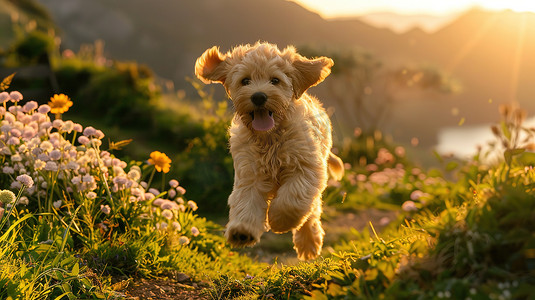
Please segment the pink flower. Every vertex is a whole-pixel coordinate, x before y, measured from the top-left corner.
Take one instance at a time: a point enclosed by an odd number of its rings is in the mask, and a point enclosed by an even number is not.
[[[33,179],[28,175],[24,174],[16,177],[16,180],[28,188],[31,188],[33,185],[34,184]]]
[[[85,145],[89,144],[90,141],[88,137],[84,136],[80,136],[79,138],[78,136],[78,142],[83,145]]]
[[[404,148],[400,146],[399,146],[395,148],[395,154],[399,157],[404,157],[406,153]]]
[[[407,212],[417,211],[418,209],[413,201],[409,200],[407,201],[405,201],[402,205],[402,209]]]
[[[191,209],[194,211],[196,211],[198,208],[197,204],[193,201],[191,201],[191,200],[187,202],[187,204],[190,208]]]
[[[416,190],[411,193],[410,198],[411,200],[415,200],[415,201],[420,199],[424,194],[423,192],[419,190]]]
[[[163,203],[159,206],[163,209],[179,209],[178,204],[177,204],[174,202],[167,200],[163,200]]]
[[[16,137],[17,137],[17,138],[21,136],[22,134],[20,130],[16,128],[12,128],[10,131],[11,136]]]
[[[179,186],[179,182],[177,180],[173,179],[169,181],[169,184],[171,188],[177,188]]]
[[[102,212],[107,215],[109,215],[111,211],[111,209],[109,205],[101,205],[100,208],[101,212]]]
[[[147,191],[150,193],[154,194],[156,196],[160,194],[160,193],[157,189],[153,188],[151,188]]]
[[[47,114],[51,109],[49,105],[45,104],[41,105],[38,109],[38,112],[42,114]]]
[[[165,201],[165,200],[161,198],[158,198],[156,199],[151,203],[156,206],[161,206]],[[154,194],[150,193],[148,194],[152,195],[153,198],[154,196]]]
[[[190,243],[190,239],[189,238],[185,236],[181,236],[178,240],[179,244],[182,245],[186,245]]]
[[[184,195],[186,192],[185,188],[184,188],[180,186],[179,185],[176,189],[176,190],[179,194]]]
[[[20,143],[20,139],[16,137],[10,137],[7,142],[7,145],[19,145]]]
[[[60,150],[56,149],[55,149],[50,152],[49,158],[53,160],[58,160],[60,159],[62,154]]]
[[[59,119],[57,119],[52,122],[52,126],[57,129],[60,129],[62,127],[63,123],[63,121]]]
[[[31,127],[25,127],[23,131],[22,136],[23,138],[28,140],[34,137],[36,133],[36,131]]]
[[[171,210],[166,209],[162,211],[162,216],[167,219],[170,220],[173,218],[173,214]]]
[[[83,131],[83,135],[88,137],[91,136],[97,135],[96,134],[96,129],[91,126],[86,127]]]
[[[6,92],[1,92],[0,95],[0,104],[2,104],[10,100],[10,97],[8,93]]]
[[[10,96],[12,102],[17,102],[23,99],[23,97],[21,93],[17,91],[12,91],[9,96]]]
[[[45,166],[44,169],[48,171],[57,171],[58,169],[58,167],[56,163],[52,161],[48,161]]]
[[[28,101],[23,107],[23,111],[25,112],[29,112],[37,108],[38,108],[38,103],[35,101]]]
[[[77,132],[82,132],[83,130],[83,128],[81,124],[75,123],[73,127],[73,130]]]

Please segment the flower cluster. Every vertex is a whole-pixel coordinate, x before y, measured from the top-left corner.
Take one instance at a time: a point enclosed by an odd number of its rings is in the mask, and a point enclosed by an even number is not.
[[[145,192],[138,182],[140,175],[133,175],[136,171],[132,169],[130,175],[125,171],[126,163],[111,156],[109,152],[99,150],[104,136],[103,132],[90,126],[84,129],[81,125],[71,121],[51,120],[48,114],[51,110],[50,106],[46,104],[40,106],[34,101],[30,101],[22,106],[18,104],[23,97],[12,91],[8,98],[15,103],[8,108],[0,106],[0,115],[2,119],[0,126],[0,154],[5,157],[2,172],[9,175],[13,178],[22,175],[31,180],[31,184],[27,184],[18,180],[13,180],[10,184],[10,189],[19,189],[23,184],[27,186],[26,193],[30,196],[44,197],[51,179],[57,180],[68,193],[79,193],[86,196],[98,188],[97,181],[108,180],[114,192],[130,189],[136,200],[144,200]],[[4,91],[2,99],[8,99]]]
[[[69,120],[63,121],[57,117],[73,104],[66,95],[55,95],[48,104],[39,105],[34,100],[21,105],[22,94],[15,92],[1,92],[0,97],[0,142],[1,171],[0,182],[11,190],[0,191],[0,207],[13,203],[13,192],[23,188],[23,193],[17,203],[27,205],[42,212],[50,212],[51,208],[60,211],[73,205],[87,204],[87,213],[101,212],[96,225],[104,231],[108,230],[106,218],[118,212],[123,217],[135,210],[134,218],[152,220],[151,223],[162,229],[168,225],[183,236],[180,244],[188,244],[190,239],[184,235],[185,227],[190,231],[187,236],[194,237],[200,234],[199,230],[191,224],[192,212],[197,211],[197,204],[192,201],[185,201],[183,197],[186,191],[175,179],[169,181],[169,189],[162,193],[148,185],[143,179],[142,168],[136,163],[129,164],[113,156],[110,152],[101,150],[102,140],[105,136],[103,132],[90,126],[84,127]],[[163,153],[156,151],[150,154],[148,163],[154,166],[157,172],[169,173],[171,160]],[[56,114],[56,120],[51,120],[48,113]]]
[[[185,227],[191,225],[190,219],[182,218],[182,224],[180,220],[180,215],[184,216],[184,213],[190,214],[198,209],[197,203],[191,200],[185,201],[183,197],[186,192],[185,188],[182,187],[177,180],[173,179],[169,181],[169,190],[163,193],[154,188],[148,189],[149,193],[154,200],[152,202],[152,212],[161,220],[156,224],[156,228],[160,230],[167,231],[176,232],[181,234],[185,234]],[[200,233],[199,229],[192,225],[189,229],[189,236],[197,237]],[[186,236],[181,236],[179,239],[179,244],[183,245],[189,243],[190,239]]]

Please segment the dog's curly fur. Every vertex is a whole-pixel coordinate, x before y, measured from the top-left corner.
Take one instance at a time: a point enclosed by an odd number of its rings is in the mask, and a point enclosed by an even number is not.
[[[262,234],[270,229],[277,234],[292,230],[295,248],[300,259],[312,259],[320,254],[324,235],[320,219],[322,208],[321,197],[328,178],[328,170],[335,179],[339,180],[343,174],[343,165],[341,160],[331,152],[332,142],[330,120],[319,101],[305,92],[308,88],[321,82],[329,75],[334,61],[325,57],[310,60],[298,54],[292,46],[280,51],[274,44],[257,43],[253,45],[241,45],[223,55],[216,46],[208,50],[196,61],[195,74],[205,83],[217,82],[223,84],[234,105],[235,113],[230,130],[230,150],[234,161],[235,179],[233,190],[227,201],[230,207],[229,218],[225,235],[231,245],[240,247],[253,245],[259,241]]]

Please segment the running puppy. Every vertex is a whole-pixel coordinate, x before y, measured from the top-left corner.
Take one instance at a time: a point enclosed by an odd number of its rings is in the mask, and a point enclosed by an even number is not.
[[[292,46],[280,51],[274,44],[257,43],[253,45],[241,45],[224,54],[216,47],[207,50],[196,60],[195,73],[205,84],[214,82],[223,84],[234,105],[235,113],[230,130],[230,151],[234,160],[235,178],[233,190],[227,201],[230,207],[229,218],[225,235],[230,244],[238,247],[251,246],[258,242],[262,234],[270,229],[276,233],[293,232],[293,240],[299,259],[306,260],[314,258],[320,254],[325,234],[321,224],[322,196],[328,177],[328,171],[337,180],[341,179],[344,171],[342,161],[331,152],[332,142],[330,120],[319,101],[306,93],[306,89],[323,81],[330,73],[333,61],[325,56],[310,60],[298,54]]]

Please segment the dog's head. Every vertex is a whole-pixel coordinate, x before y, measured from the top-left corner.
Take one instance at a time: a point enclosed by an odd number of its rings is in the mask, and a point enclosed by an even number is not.
[[[269,131],[277,126],[286,116],[288,109],[308,88],[321,82],[329,75],[333,62],[330,58],[322,57],[311,60],[299,55],[293,47],[288,47],[281,51],[274,45],[266,43],[258,43],[254,45],[245,45],[239,46],[223,55],[217,47],[206,50],[202,56],[197,59],[195,69],[197,77],[206,83],[216,82],[223,84],[234,105],[236,112],[240,117],[245,126],[253,130],[261,132]]]

